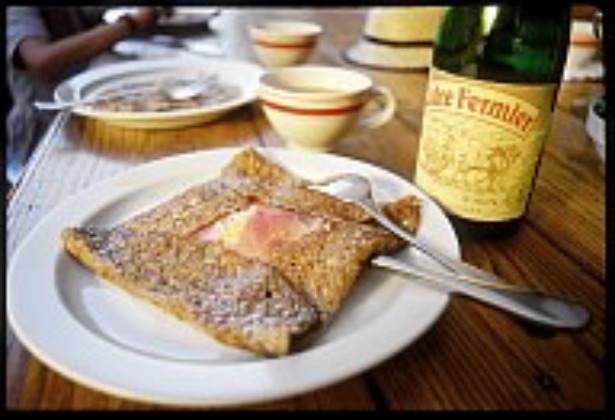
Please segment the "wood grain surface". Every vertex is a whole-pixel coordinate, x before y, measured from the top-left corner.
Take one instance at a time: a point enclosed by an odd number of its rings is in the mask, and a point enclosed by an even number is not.
[[[567,83],[562,86],[529,212],[520,232],[506,240],[483,242],[461,239],[462,259],[506,278],[511,283],[575,299],[590,308],[593,322],[583,331],[554,333],[528,326],[503,313],[466,299],[454,297],[441,319],[420,340],[374,368],[342,382],[292,398],[230,409],[257,410],[305,410],[338,409],[367,410],[479,409],[602,410],[605,405],[605,194],[604,167],[585,132],[579,104],[603,90],[601,83]],[[221,147],[253,145],[284,148],[284,141],[271,129],[257,102],[235,111],[214,122],[190,128],[160,131],[117,128],[98,121],[71,116],[57,119],[58,125],[42,140],[21,181],[7,198],[7,262],[33,226],[59,203],[88,186],[147,161],[174,154]],[[228,58],[255,61],[254,53],[247,37],[246,24],[267,17],[292,17],[320,22],[326,29],[310,62],[353,67],[392,89],[399,102],[395,119],[382,127],[341,141],[334,153],[379,165],[411,181],[413,177],[427,75],[425,71],[399,72],[359,68],[344,61],[342,52],[360,36],[366,9],[300,9],[224,9],[211,26]],[[169,407],[123,399],[84,387],[45,366],[28,352],[6,325],[6,403],[8,409],[141,410],[161,410]]]

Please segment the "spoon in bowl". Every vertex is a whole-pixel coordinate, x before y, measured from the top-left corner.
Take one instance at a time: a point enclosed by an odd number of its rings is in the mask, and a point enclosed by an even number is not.
[[[103,95],[70,102],[55,102],[35,101],[34,105],[37,109],[45,111],[59,111],[72,109],[76,107],[93,104],[105,100],[111,100],[123,97],[127,95],[155,93],[161,93],[169,99],[178,101],[192,99],[203,95],[212,84],[216,75],[214,74],[205,77],[201,77],[186,83],[164,83],[158,86],[141,87],[136,89],[129,89],[108,95]]]
[[[170,84],[164,87],[163,90],[164,94],[169,98],[173,100],[186,100],[201,96],[208,89],[212,86],[216,75],[212,74],[207,76],[197,78],[186,83],[174,84]]]

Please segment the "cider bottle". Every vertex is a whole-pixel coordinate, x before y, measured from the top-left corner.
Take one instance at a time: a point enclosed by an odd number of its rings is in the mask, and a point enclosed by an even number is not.
[[[470,5],[451,7],[444,16],[436,36],[427,90],[414,182],[442,206],[460,235],[478,238],[491,238],[509,235],[518,229],[528,208],[564,67],[569,40],[570,16],[569,5],[553,5],[546,9],[522,0],[494,6]]]

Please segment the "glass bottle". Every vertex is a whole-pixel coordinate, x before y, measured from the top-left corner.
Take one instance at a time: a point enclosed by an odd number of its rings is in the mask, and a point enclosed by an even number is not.
[[[451,7],[444,17],[436,36],[427,92],[415,176],[415,183],[442,205],[460,235],[478,238],[493,238],[509,235],[518,229],[527,211],[561,78],[568,48],[570,20],[569,6],[563,5],[541,8],[524,0],[495,6],[471,5]]]

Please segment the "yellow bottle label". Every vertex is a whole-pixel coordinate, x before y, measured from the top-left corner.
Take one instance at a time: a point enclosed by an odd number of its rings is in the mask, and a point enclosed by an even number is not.
[[[513,219],[523,214],[530,191],[535,170],[550,125],[551,107],[556,84],[537,85],[497,83],[462,77],[432,68],[427,91],[415,178],[416,184],[437,200],[451,213],[473,220],[482,221],[501,221]]]

